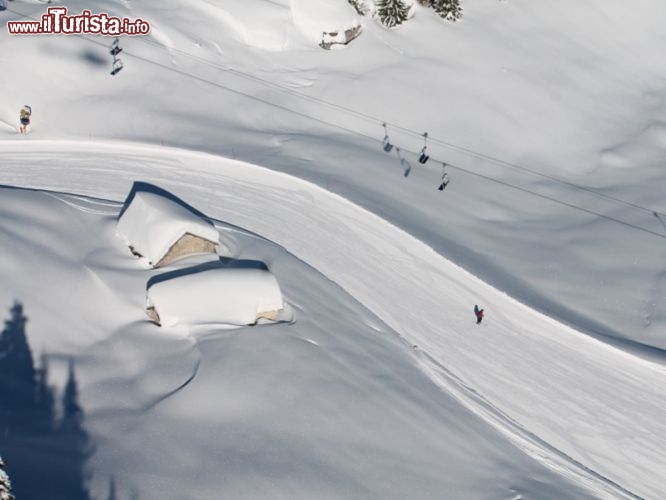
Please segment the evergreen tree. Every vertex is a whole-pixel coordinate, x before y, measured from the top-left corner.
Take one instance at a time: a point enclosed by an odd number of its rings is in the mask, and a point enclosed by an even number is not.
[[[401,0],[377,0],[377,10],[376,12],[382,24],[388,28],[392,28],[398,26],[408,19],[409,7]]]
[[[460,0],[431,0],[431,6],[443,19],[454,22],[462,17],[462,8],[460,4]]]
[[[11,490],[12,489],[11,482],[5,470],[5,464],[1,456],[0,459],[0,500],[14,500]]]
[[[373,0],[347,0],[354,8],[359,15],[372,15],[376,9],[375,4]]]

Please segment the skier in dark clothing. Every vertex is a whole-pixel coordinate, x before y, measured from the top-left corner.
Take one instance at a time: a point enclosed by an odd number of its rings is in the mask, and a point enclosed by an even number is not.
[[[479,309],[478,305],[475,305],[474,310],[477,320],[477,324],[480,324],[484,316],[484,311],[483,309]]]
[[[442,177],[442,181],[438,188],[438,190],[443,191],[449,183],[450,181],[448,174],[445,173]]]

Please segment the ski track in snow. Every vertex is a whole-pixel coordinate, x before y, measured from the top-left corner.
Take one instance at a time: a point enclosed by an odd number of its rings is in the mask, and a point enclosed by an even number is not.
[[[443,365],[424,351],[420,356],[423,370],[440,386],[478,416],[498,430],[518,447],[543,464],[580,484],[584,484],[589,489],[600,495],[621,496],[628,498],[641,498],[608,478],[600,474],[559,450],[533,433],[488,401],[484,397],[453,374]]]
[[[602,497],[657,497],[666,495],[663,472],[645,466],[661,467],[666,446],[662,415],[666,414],[666,397],[660,388],[666,386],[666,369],[589,337],[535,312],[459,268],[410,235],[344,199],[300,179],[249,164],[205,154],[146,145],[65,141],[5,141],[0,156],[3,165],[0,184],[69,193],[71,203],[90,211],[82,196],[122,201],[135,181],[151,182],[174,193],[210,217],[242,227],[277,243],[342,287],[394,329],[415,354],[418,364],[434,381],[532,457]],[[488,313],[481,328],[474,324],[472,308],[477,301]],[[567,434],[558,433],[559,422],[567,422]],[[640,455],[644,462],[631,460]]]
[[[121,205],[117,202],[112,202],[104,203],[98,200],[90,201],[87,197],[68,194],[54,193],[49,193],[55,198],[69,206],[73,207],[82,212],[98,215],[109,216],[116,216]],[[103,205],[109,208],[99,209],[100,205]]]

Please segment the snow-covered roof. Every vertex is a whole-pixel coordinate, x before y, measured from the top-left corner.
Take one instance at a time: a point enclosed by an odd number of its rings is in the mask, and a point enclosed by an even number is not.
[[[284,306],[280,288],[274,275],[267,270],[254,268],[216,268],[155,283],[147,290],[147,307],[154,307],[159,316],[161,325],[190,324],[188,325],[207,324],[246,325],[256,323],[259,313],[282,310]]]
[[[178,203],[158,194],[138,190],[117,223],[117,230],[134,250],[146,258],[153,264],[157,263],[181,237],[188,233],[210,241],[217,245],[219,241],[219,234],[213,225]]]

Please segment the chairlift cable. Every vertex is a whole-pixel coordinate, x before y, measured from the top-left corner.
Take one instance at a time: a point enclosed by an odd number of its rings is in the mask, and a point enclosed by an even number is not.
[[[324,125],[344,131],[350,134],[362,137],[375,142],[377,138],[350,128],[321,119],[300,111],[294,110],[286,106],[274,103],[265,99],[225,86],[221,84],[188,72],[130,52],[124,51],[127,55],[161,68],[175,73],[248,98]],[[577,210],[662,238],[666,239],[665,235],[607,215],[524,188],[511,183],[494,178],[447,162],[450,167],[501,185]],[[88,42],[109,48],[107,45],[79,34],[75,34]],[[636,208],[647,211],[654,215],[666,215],[659,212],[635,205]],[[604,195],[610,199],[629,205],[634,206],[630,203]],[[401,148],[401,150],[416,155],[420,153],[407,149]],[[571,184],[571,186],[598,194],[594,191]],[[34,19],[31,17],[12,10],[11,11],[23,17]],[[397,128],[413,133],[413,131],[397,126]],[[555,181],[569,183],[556,178],[551,178]],[[433,139],[433,141],[448,145],[447,143]],[[512,164],[498,160],[500,162],[513,166]],[[545,174],[534,173],[547,178]],[[471,150],[467,150],[471,153],[477,154]],[[418,135],[423,136],[422,132]]]
[[[607,215],[567,202],[561,200],[550,196],[535,192],[526,188],[476,172],[449,163],[448,165],[455,169],[462,171],[468,174],[482,178],[486,180],[507,186],[512,188],[553,202],[559,204],[597,216],[608,220],[661,238],[666,239],[666,235]]]
[[[381,123],[385,130],[390,126],[404,133],[416,136],[424,135],[412,129],[384,121],[376,117],[317,97],[304,94],[295,90],[234,68],[222,65],[180,49],[170,47],[168,50],[190,58],[198,60],[207,65],[254,81],[279,90],[294,96],[351,114],[374,123]],[[666,216],[666,214],[599,191],[595,189],[579,185],[562,178],[546,174],[530,168],[483,153],[446,141],[429,136],[432,142],[464,154],[505,167],[515,169],[559,183],[565,184],[569,187],[586,192],[605,199],[641,210],[652,214],[656,212],[660,215]],[[144,37],[138,40],[160,47],[164,45]]]
[[[168,50],[179,54],[190,59],[197,60],[206,65],[259,83],[279,90],[296,97],[323,105],[358,117],[374,123],[381,123],[385,129],[388,125],[404,133],[419,136],[424,135],[415,130],[392,123],[388,123],[373,116],[317,97],[304,94],[295,90],[234,68],[222,65],[180,49],[169,46]],[[653,215],[657,214],[666,217],[666,213],[651,209],[599,191],[595,189],[579,185],[565,179],[540,172],[472,149],[439,139],[431,137],[432,142],[464,154],[502,166],[514,169],[566,185],[571,188],[589,193],[604,199],[647,212]],[[141,37],[136,40],[158,47],[164,47],[164,45],[145,37]],[[7,10],[26,18],[38,20],[32,17],[8,8]],[[101,44],[93,40],[83,37],[90,42]]]
[[[376,138],[363,133],[338,124],[332,123],[305,113],[291,109],[285,106],[268,101],[265,99],[248,94],[187,72],[141,56],[130,54],[134,57],[149,63],[177,73],[223,89],[233,93],[247,97],[254,100],[328,126],[339,129],[351,134],[363,137],[374,142],[378,140]],[[450,163],[446,163],[451,167],[456,169],[498,184],[521,191],[546,200],[605,219],[661,238],[666,239],[666,235],[615,218],[601,213],[530,190],[513,184],[460,167]],[[406,151],[415,155],[419,153],[411,150],[400,148],[401,151]]]
[[[135,54],[127,53],[131,56],[162,68],[169,71],[172,71],[183,76],[191,78],[248,98],[328,126],[342,130],[350,134],[360,136],[375,142],[376,138],[355,130],[294,110],[282,105],[271,102],[265,99],[242,92],[193,74]],[[489,176],[484,175],[447,162],[448,166],[495,183],[527,193],[540,198],[611,221],[661,238],[666,239],[666,235],[621,220],[616,218],[545,195]],[[406,151],[417,156],[418,153],[409,149],[400,148],[400,151]]]

